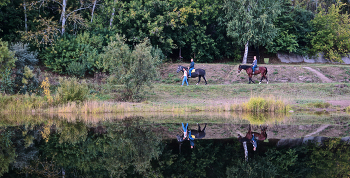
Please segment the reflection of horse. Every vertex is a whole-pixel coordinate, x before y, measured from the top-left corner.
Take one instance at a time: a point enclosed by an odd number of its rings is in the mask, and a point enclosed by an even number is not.
[[[261,133],[256,132],[252,132],[251,129],[251,125],[249,125],[249,129],[245,137],[243,137],[249,140],[253,139],[252,138],[252,134],[254,134],[255,138],[258,140],[265,140],[267,139],[267,135],[266,131],[267,127],[261,127],[260,125]],[[243,139],[241,135],[239,133],[238,138],[239,140]]]
[[[249,65],[239,65],[238,72],[239,73],[240,73],[242,69],[246,70],[247,75],[248,73],[249,79],[249,85],[251,82],[255,83],[252,79],[252,75],[255,75],[256,75],[261,73],[261,77],[262,76],[260,81],[259,84],[261,84],[262,80],[265,78],[267,82],[268,85],[268,80],[266,75],[267,73],[267,68],[265,67],[258,67],[255,69],[255,73],[253,74],[252,71],[252,67]]]
[[[200,127],[200,126],[197,122],[198,128],[198,130],[191,130],[191,135],[194,135],[195,137],[195,139],[201,139],[205,137],[205,130],[207,125],[205,122],[205,127],[204,127],[202,131]]]
[[[196,70],[195,71],[191,73],[191,78],[195,78],[198,77],[199,79],[196,85],[198,85],[201,79],[202,76],[205,81],[205,84],[207,84],[207,82],[205,76],[205,70],[203,69],[194,69],[192,70]],[[177,73],[181,71],[183,72],[183,68],[186,68],[184,69],[188,70],[186,67],[179,65],[177,69]]]
[[[206,134],[205,135],[205,130],[207,125],[205,122],[205,126],[202,131],[201,128],[199,124],[197,122],[198,128],[198,130],[189,130],[191,131],[191,135],[193,135],[195,139],[200,139],[204,138]],[[184,141],[183,136],[184,138],[184,134],[180,135],[176,134],[178,135],[176,135],[178,142],[182,142]]]

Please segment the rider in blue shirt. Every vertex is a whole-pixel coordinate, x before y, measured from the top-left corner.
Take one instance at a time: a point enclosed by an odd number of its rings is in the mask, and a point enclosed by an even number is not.
[[[254,56],[254,60],[252,64],[252,69],[254,75],[255,69],[257,66],[257,61],[256,56]]]
[[[194,68],[194,64],[193,59],[192,57],[189,69],[189,77],[191,77],[191,72]]]
[[[251,141],[253,145],[253,150],[256,151],[257,145],[257,139],[256,139],[254,134],[252,134],[252,138]]]
[[[189,137],[188,138],[190,142],[191,148],[194,148],[195,145],[194,140],[194,135],[191,135],[191,131],[189,131],[189,136],[188,134]]]

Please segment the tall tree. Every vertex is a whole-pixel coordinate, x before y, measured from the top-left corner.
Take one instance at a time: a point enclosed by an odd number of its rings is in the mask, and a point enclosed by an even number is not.
[[[281,6],[280,1],[276,0],[266,0],[262,1],[256,0],[226,0],[225,3],[224,8],[226,11],[226,18],[228,19],[227,28],[227,34],[238,41],[238,44],[245,45],[245,51],[242,64],[246,64],[247,61],[248,47],[252,45],[257,46],[261,45],[265,45],[270,42],[276,37],[277,33],[277,29],[274,25],[274,21],[280,13]]]
[[[345,5],[338,1],[338,3],[333,5],[326,11],[319,7],[319,12],[311,22],[313,26],[316,31],[311,32],[310,38],[311,36],[312,51],[316,53],[319,52],[325,52],[325,57],[332,61],[339,62],[343,62],[341,56],[350,52],[350,22],[349,18],[350,16],[346,13],[341,15],[341,8]]]

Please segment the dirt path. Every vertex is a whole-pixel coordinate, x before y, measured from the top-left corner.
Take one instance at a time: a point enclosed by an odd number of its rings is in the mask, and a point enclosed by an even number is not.
[[[304,136],[307,137],[308,137],[318,133],[322,131],[328,127],[330,125],[323,125],[316,130],[316,131],[311,133],[307,135]]]
[[[302,67],[306,69],[307,69],[312,72],[316,74],[322,81],[324,83],[330,83],[333,81],[331,80],[321,73],[316,70],[309,67]]]

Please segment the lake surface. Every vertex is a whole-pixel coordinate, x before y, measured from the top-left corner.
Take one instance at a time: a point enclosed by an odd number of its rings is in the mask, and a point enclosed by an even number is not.
[[[324,112],[310,112],[282,114],[261,114],[224,112],[218,113],[166,113],[137,113],[82,115],[58,114],[26,115],[0,115],[0,176],[5,177],[350,177],[350,148],[349,144],[350,132],[350,114],[341,112],[328,113]],[[240,142],[237,138],[239,134],[245,137],[250,127],[253,132],[261,133],[261,127],[266,129],[267,139],[258,140],[257,150],[253,152],[253,146],[250,141]],[[188,128],[194,136],[194,149],[189,140],[178,140],[176,135],[183,136],[182,123],[188,123]]]

